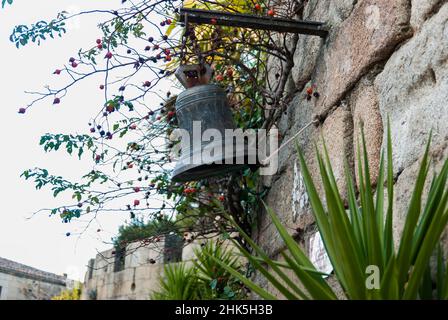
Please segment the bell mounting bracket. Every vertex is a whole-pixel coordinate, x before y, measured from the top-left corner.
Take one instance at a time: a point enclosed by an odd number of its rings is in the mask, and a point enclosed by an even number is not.
[[[267,30],[280,32],[293,33],[317,36],[324,38],[328,35],[328,30],[325,23],[321,22],[295,20],[246,14],[225,12],[199,9],[181,8],[180,11],[180,22],[187,23],[205,24],[238,27],[253,29]]]

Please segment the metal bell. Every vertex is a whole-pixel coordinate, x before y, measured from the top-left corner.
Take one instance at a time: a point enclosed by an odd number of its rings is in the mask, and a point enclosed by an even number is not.
[[[179,182],[193,181],[237,171],[247,167],[247,145],[242,146],[243,152],[237,153],[237,149],[241,147],[232,140],[231,145],[225,141],[225,129],[235,129],[232,114],[228,104],[226,92],[218,86],[213,84],[205,84],[188,88],[177,97],[176,104],[176,111],[179,128],[184,130],[189,133],[190,145],[189,150],[182,150],[180,158],[173,172],[172,180]],[[209,129],[213,129],[221,135],[222,139],[218,141],[202,142],[201,138],[204,132]],[[201,159],[200,154],[206,149],[214,146],[218,146],[222,147],[222,151],[211,155],[205,164],[204,160],[197,162],[193,159]],[[233,152],[226,155],[226,148],[232,148]],[[200,131],[196,126],[200,122]],[[197,139],[201,140],[200,144]]]

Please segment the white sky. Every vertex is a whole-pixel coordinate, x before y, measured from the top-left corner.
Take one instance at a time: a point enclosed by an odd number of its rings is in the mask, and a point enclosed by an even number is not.
[[[96,226],[92,227],[90,232],[78,238],[75,234],[80,231],[75,224],[62,224],[59,217],[49,217],[45,213],[26,220],[35,210],[61,205],[61,198],[53,199],[50,191],[36,191],[32,182],[26,181],[19,177],[23,170],[35,167],[47,168],[52,173],[75,179],[90,169],[92,163],[87,159],[80,161],[61,152],[46,154],[38,144],[40,136],[48,132],[55,133],[88,133],[87,122],[103,103],[101,93],[98,89],[99,79],[86,81],[69,92],[60,105],[54,106],[48,101],[36,105],[27,111],[27,115],[18,115],[17,110],[32,100],[24,91],[42,89],[45,84],[55,84],[61,80],[52,75],[53,71],[67,63],[69,57],[76,56],[79,47],[87,48],[101,35],[96,26],[98,21],[92,16],[82,18],[74,24],[62,39],[44,41],[41,46],[31,45],[18,49],[9,40],[9,36],[14,26],[20,24],[28,24],[43,20],[49,20],[62,10],[73,11],[97,8],[110,9],[110,5],[119,6],[121,1],[99,0],[95,1],[85,0],[35,1],[15,0],[13,5],[0,10],[0,91],[2,99],[2,110],[0,126],[0,172],[1,182],[0,199],[1,203],[0,216],[0,256],[41,269],[59,274],[66,273],[73,279],[83,279],[88,259],[94,257],[97,252],[111,247],[101,241],[109,241],[128,215],[105,215],[100,219],[102,232],[96,234]],[[72,232],[76,236],[65,237],[66,232]]]

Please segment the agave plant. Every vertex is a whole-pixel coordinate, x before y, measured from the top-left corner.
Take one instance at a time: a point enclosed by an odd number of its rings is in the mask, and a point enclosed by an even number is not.
[[[191,264],[182,263],[168,264],[164,266],[164,276],[160,278],[160,287],[158,291],[152,294],[152,298],[156,300],[199,300],[222,299],[231,300],[244,298],[246,294],[246,290],[240,281],[220,265],[221,262],[239,274],[241,274],[241,264],[238,259],[228,247],[220,240],[206,242],[200,249],[194,250],[195,258]]]
[[[200,293],[198,279],[195,275],[195,270],[189,267],[184,263],[174,263],[164,265],[164,274],[159,283],[160,287],[158,291],[152,294],[152,299],[157,300],[197,300],[201,298]]]
[[[200,249],[195,249],[195,255],[196,259],[193,262],[197,272],[197,276],[202,283],[204,283],[204,295],[209,299],[239,299],[244,297],[246,293],[241,282],[220,265],[223,264],[241,274],[242,266],[238,258],[224,242],[218,240],[216,241],[209,241]],[[221,264],[217,264],[216,260],[219,260]]]
[[[394,182],[392,160],[391,133],[388,124],[387,135],[387,169],[384,164],[384,153],[381,157],[378,182],[376,189],[372,188],[365,138],[362,131],[362,156],[357,157],[357,166],[359,175],[358,198],[352,176],[346,163],[345,172],[348,189],[348,209],[346,207],[336,182],[325,145],[321,156],[316,146],[317,157],[326,201],[322,200],[317,191],[302,153],[298,147],[298,156],[302,173],[316,223],[326,250],[334,269],[335,276],[348,299],[424,299],[433,297],[433,284],[431,278],[430,260],[437,247],[448,220],[448,190],[447,185],[448,161],[445,162],[440,172],[434,176],[425,202],[422,207],[425,183],[427,179],[430,163],[429,151],[431,137],[427,144],[409,204],[402,234],[396,251],[393,236],[393,216]],[[280,263],[269,258],[257,244],[239,228],[240,233],[253,248],[253,255],[237,244],[241,252],[266,279],[287,299],[337,299],[336,293],[325,279],[325,275],[318,271],[297,243],[289,234],[276,215],[267,207],[266,209],[286,245],[286,252],[281,253],[286,262]],[[438,251],[436,285],[436,298],[448,300],[448,277],[440,247]],[[267,299],[275,299],[276,297],[250,280],[243,277],[230,267],[217,260],[221,265],[261,297]],[[379,271],[380,286],[373,288],[365,284],[372,266]],[[285,273],[286,269],[292,270],[302,285],[299,285]],[[385,186],[387,190],[387,205],[385,205]]]

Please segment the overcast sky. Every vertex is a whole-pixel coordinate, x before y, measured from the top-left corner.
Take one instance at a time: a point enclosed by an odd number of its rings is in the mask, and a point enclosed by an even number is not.
[[[55,1],[45,0],[35,1],[15,0],[13,5],[0,10],[0,80],[1,106],[0,145],[1,155],[0,175],[1,179],[0,240],[0,256],[41,269],[59,274],[66,273],[72,278],[83,279],[88,259],[95,256],[96,252],[111,247],[106,243],[116,232],[118,227],[128,217],[123,215],[106,215],[100,218],[98,226],[103,232],[96,233],[97,226],[92,226],[91,230],[80,237],[76,235],[80,231],[75,224],[62,224],[59,218],[41,214],[28,219],[33,212],[41,208],[50,208],[61,204],[61,199],[53,199],[50,192],[35,190],[32,182],[25,181],[18,176],[26,169],[36,167],[48,168],[51,173],[74,179],[89,170],[92,164],[88,159],[80,161],[61,152],[46,154],[38,144],[40,136],[48,132],[57,133],[88,133],[87,123],[89,118],[103,102],[98,88],[101,78],[86,81],[69,92],[60,105],[54,106],[48,101],[38,104],[28,111],[26,115],[18,115],[17,110],[28,103],[32,98],[23,91],[42,89],[45,84],[57,84],[61,79],[52,75],[53,70],[67,63],[69,57],[75,56],[79,48],[91,46],[95,39],[101,36],[97,28],[98,17],[84,17],[70,25],[68,34],[61,39],[45,41],[41,46],[31,45],[18,49],[9,40],[9,36],[14,26],[20,24],[28,24],[41,20],[50,20],[63,10],[71,12],[96,8],[110,9],[111,4],[119,6],[120,0],[65,0]],[[71,232],[75,236],[65,237],[66,232]]]

